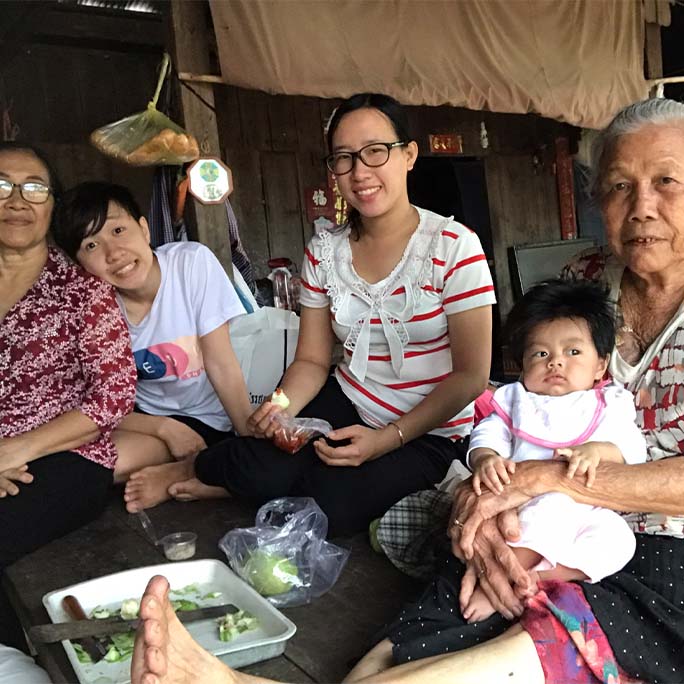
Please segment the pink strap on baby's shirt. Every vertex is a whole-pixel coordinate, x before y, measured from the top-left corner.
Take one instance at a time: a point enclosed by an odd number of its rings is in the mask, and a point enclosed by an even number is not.
[[[606,383],[603,382],[594,388],[594,392],[597,400],[597,404],[591,421],[586,429],[576,438],[570,441],[564,442],[554,442],[549,440],[545,440],[534,436],[513,426],[511,417],[498,403],[493,397],[490,402],[494,412],[504,421],[511,432],[516,436],[530,443],[551,449],[569,447],[584,443],[595,431],[602,417],[606,406],[606,402],[602,390]]]
[[[492,403],[494,394],[491,390],[487,389],[480,395],[476,399],[474,403],[474,425],[476,425],[485,418],[495,411]]]

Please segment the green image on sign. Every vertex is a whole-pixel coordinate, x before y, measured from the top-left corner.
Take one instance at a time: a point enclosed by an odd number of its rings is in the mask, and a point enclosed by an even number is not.
[[[200,177],[205,181],[209,183],[214,182],[218,179],[219,173],[218,165],[212,161],[206,161],[200,165],[199,172]]]

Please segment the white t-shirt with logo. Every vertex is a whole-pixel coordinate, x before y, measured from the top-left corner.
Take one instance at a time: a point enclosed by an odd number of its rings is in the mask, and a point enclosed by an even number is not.
[[[162,246],[154,250],[161,270],[161,283],[151,309],[145,318],[136,326],[127,320],[138,374],[136,403],[144,412],[156,415],[181,415],[195,418],[217,430],[229,431],[232,425],[205,371],[200,344],[201,338],[245,311],[230,281],[218,260],[206,246],[193,242],[179,242]],[[119,297],[119,304],[126,317],[125,307]]]

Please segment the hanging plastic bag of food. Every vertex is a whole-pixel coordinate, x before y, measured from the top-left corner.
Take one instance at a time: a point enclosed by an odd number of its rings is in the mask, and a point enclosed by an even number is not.
[[[199,149],[196,139],[158,110],[156,106],[169,66],[169,56],[165,53],[156,90],[145,111],[137,113],[93,131],[90,137],[91,143],[104,154],[115,158],[134,166],[170,165],[179,165],[193,160],[199,157]]]

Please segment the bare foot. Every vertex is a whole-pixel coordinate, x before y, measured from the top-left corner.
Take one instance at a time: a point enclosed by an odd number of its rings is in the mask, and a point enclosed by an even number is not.
[[[480,622],[488,618],[496,612],[483,590],[478,586],[474,591],[466,608],[463,612],[463,617],[470,623]]]
[[[168,488],[168,492],[171,497],[177,500],[184,501],[191,501],[199,499],[225,498],[230,497],[229,493],[224,487],[206,485],[196,478],[193,478],[188,480],[174,483]]]
[[[241,677],[198,645],[179,621],[168,599],[169,584],[165,577],[157,575],[150,580],[141,601],[140,610],[141,623],[137,631],[131,667],[131,684],[237,684]]]
[[[184,460],[176,462],[147,467],[132,474],[126,484],[124,494],[127,509],[129,513],[135,513],[143,509],[153,507],[171,498],[168,489],[174,483],[187,480],[194,475],[193,461]]]

